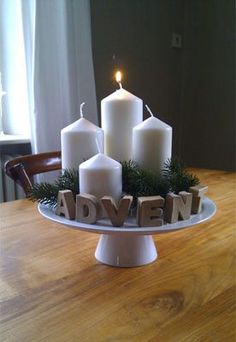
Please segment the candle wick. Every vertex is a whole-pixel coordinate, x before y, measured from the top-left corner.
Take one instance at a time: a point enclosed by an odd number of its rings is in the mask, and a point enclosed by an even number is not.
[[[120,89],[122,89],[122,85],[121,82],[118,82]]]
[[[82,104],[81,102],[80,109],[80,117],[83,118],[84,117],[83,112],[83,108],[85,104],[85,102],[83,102]]]
[[[152,117],[154,117],[154,116],[151,110],[148,105],[145,105],[145,106]]]
[[[101,153],[101,148],[100,144],[98,140],[98,138],[96,138],[96,144],[98,152],[99,153]]]

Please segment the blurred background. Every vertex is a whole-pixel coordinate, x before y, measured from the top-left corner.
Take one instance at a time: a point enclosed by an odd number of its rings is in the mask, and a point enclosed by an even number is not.
[[[124,74],[123,87],[141,98],[149,105],[155,115],[172,126],[174,134],[173,149],[174,154],[180,157],[189,166],[228,170],[235,170],[236,163],[235,144],[235,120],[236,116],[235,105],[235,41],[235,0],[137,0],[133,1],[119,0],[91,1],[91,13],[92,41],[98,109],[100,114],[100,100],[118,87],[114,83],[114,70],[120,68]]]

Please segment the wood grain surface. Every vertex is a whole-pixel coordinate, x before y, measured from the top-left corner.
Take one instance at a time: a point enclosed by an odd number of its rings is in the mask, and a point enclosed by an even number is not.
[[[134,268],[115,268],[100,264],[95,260],[94,253],[99,235],[73,230],[47,220],[38,213],[36,205],[26,200],[20,200],[0,205],[1,228],[0,329],[0,341],[20,342],[45,341],[156,341],[236,341],[236,313],[235,222],[235,193],[236,189],[235,174],[221,171],[193,170],[200,177],[201,183],[209,185],[208,197],[217,204],[217,213],[210,221],[182,231],[158,235],[153,238],[158,245],[159,259],[150,265]]]

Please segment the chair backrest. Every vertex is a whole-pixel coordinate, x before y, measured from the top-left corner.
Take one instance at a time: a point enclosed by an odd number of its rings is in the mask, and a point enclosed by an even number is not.
[[[30,178],[34,175],[51,171],[60,170],[61,168],[61,151],[52,151],[54,152],[49,152],[37,154],[21,156],[7,161],[4,166],[5,173],[18,184],[22,187],[26,195],[27,195],[28,190],[32,187],[32,183]]]

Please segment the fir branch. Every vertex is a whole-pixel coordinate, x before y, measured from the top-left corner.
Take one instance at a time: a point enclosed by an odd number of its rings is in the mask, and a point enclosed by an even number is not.
[[[40,203],[52,206],[52,207],[56,205],[57,201],[58,192],[60,189],[55,184],[45,183],[47,182],[44,182],[40,183],[35,183],[29,191],[30,192],[26,196],[31,200],[35,202],[36,201]]]
[[[162,169],[162,174],[163,176],[169,184],[169,191],[172,192],[176,193],[176,194],[181,191],[188,191],[188,189],[192,186],[199,184],[199,180],[196,175],[192,175],[191,173],[187,172],[183,165],[177,158],[169,160],[166,162],[163,171]]]
[[[45,182],[39,183],[35,183],[30,190],[27,197],[33,201],[37,201],[37,202],[51,206],[56,206],[57,202],[58,192],[61,190],[71,190],[74,196],[79,193],[79,179],[77,170],[72,169],[68,170],[66,169],[61,172],[57,179],[53,184]]]
[[[171,159],[166,162],[164,168],[158,175],[148,170],[140,169],[136,163],[132,161],[122,162],[123,191],[133,196],[135,201],[139,196],[152,196],[159,195],[165,198],[168,192],[173,192],[177,194],[181,191],[188,191],[189,187],[193,186],[199,183],[199,179],[194,175],[188,173],[181,162],[177,159]]]
[[[169,192],[173,192],[177,194],[181,191],[188,191],[189,187],[193,186],[199,183],[199,179],[194,175],[188,173],[181,163],[176,159],[171,159],[166,162],[163,170],[158,175],[148,170],[144,170],[138,167],[136,163],[132,161],[126,161],[122,162],[122,174],[123,192],[132,195],[134,199],[133,207],[135,206],[138,197],[145,196],[152,196],[159,195],[165,198]],[[67,189],[72,191],[74,198],[79,192],[79,178],[77,170],[63,170],[56,181],[52,184],[48,183],[34,184],[28,196],[31,200],[50,205],[51,206],[55,206],[57,202],[58,191]]]
[[[62,171],[58,178],[55,182],[55,186],[56,186],[61,190],[70,190],[73,192],[74,196],[79,193],[79,178],[78,171],[75,169],[66,169]]]
[[[122,169],[123,187],[123,191],[128,194],[132,195],[134,197],[134,201],[136,201],[138,197],[145,196],[152,196],[159,195],[165,197],[169,190],[169,183],[167,179],[161,175],[157,175],[149,170],[144,170],[138,167],[139,166],[132,161],[127,162],[122,162]]]

